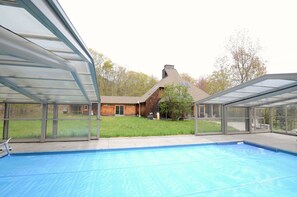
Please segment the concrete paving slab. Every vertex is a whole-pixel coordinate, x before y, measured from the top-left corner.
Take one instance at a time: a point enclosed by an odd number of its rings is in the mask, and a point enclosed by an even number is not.
[[[12,153],[37,152],[67,151],[84,150],[109,149],[114,148],[127,148],[140,147],[163,146],[167,146],[189,144],[196,144],[213,143],[222,142],[241,141],[245,141],[288,151],[292,152],[297,153],[297,145],[296,136],[292,136],[273,133],[259,133],[257,134],[251,134],[229,135],[212,135],[202,136],[186,135],[164,136],[140,137],[136,137],[100,138],[100,140],[83,141],[67,142],[57,142],[35,143],[10,143],[10,145],[13,149]]]

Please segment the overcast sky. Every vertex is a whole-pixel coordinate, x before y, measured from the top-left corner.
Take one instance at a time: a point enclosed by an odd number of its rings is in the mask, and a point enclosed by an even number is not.
[[[253,39],[259,39],[262,49],[260,55],[266,62],[268,73],[280,73],[297,72],[297,29],[296,25],[297,17],[297,1],[290,0],[184,0],[76,0],[58,0],[87,46],[94,49],[108,57],[118,64],[134,71],[141,72],[161,78],[161,71],[165,64],[172,64],[181,73],[187,73],[195,78],[211,74],[214,69],[215,59],[226,54],[225,45],[231,34],[240,29],[247,29]]]

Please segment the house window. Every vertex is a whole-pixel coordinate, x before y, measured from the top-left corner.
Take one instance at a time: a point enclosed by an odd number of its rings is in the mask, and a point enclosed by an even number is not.
[[[84,105],[84,111],[88,110],[88,105]]]
[[[124,115],[124,106],[116,106],[116,115]]]
[[[199,117],[203,117],[201,118],[205,117],[205,106],[203,105],[199,105]]]

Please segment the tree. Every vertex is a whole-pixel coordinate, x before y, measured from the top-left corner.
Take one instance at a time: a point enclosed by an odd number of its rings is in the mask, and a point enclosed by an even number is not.
[[[188,74],[187,73],[183,73],[179,75],[185,80],[197,87],[206,92],[208,91],[208,85],[207,78],[202,76],[202,77],[197,78],[199,79],[195,79]]]
[[[164,92],[162,96],[162,101],[160,104],[160,112],[163,113],[168,114],[171,119],[174,120],[178,120],[190,113],[191,113],[193,104],[193,100],[192,96],[188,93],[188,88],[184,86],[180,85],[169,85],[164,88]]]
[[[200,76],[194,85],[201,89],[202,90],[208,93],[209,89],[209,84],[207,78],[208,77],[201,76],[201,78]]]
[[[194,85],[197,83],[196,79],[192,78],[189,74],[185,73],[180,74],[180,76],[185,80]]]
[[[146,75],[147,74],[131,71],[129,71],[126,73],[127,77],[125,83],[126,90],[125,95],[130,96],[141,96],[144,94],[157,83],[157,79],[155,77]]]
[[[229,41],[226,46],[226,48],[230,53],[231,57],[230,62],[231,77],[231,81],[236,85],[243,83],[260,76],[266,74],[266,68],[264,63],[258,55],[258,54],[261,49],[261,47],[258,41],[253,41],[249,35],[247,30],[244,29],[239,31],[230,37]]]
[[[207,91],[210,95],[215,93],[240,84],[248,81],[255,78],[266,74],[266,67],[264,61],[257,55],[261,49],[259,42],[252,40],[248,34],[248,30],[241,30],[232,35],[231,35],[228,42],[225,47],[228,52],[225,56],[217,58],[215,65],[216,69],[211,75],[207,77],[207,85],[208,83]]]
[[[216,61],[215,67],[218,68],[208,77],[207,78],[207,92],[210,94],[214,94],[218,92],[222,91],[230,87],[231,87],[231,77],[230,79],[231,73],[229,67],[227,63],[227,57],[221,57],[223,58],[218,58]]]
[[[89,49],[90,53],[93,58],[96,70],[96,74],[99,88],[100,90],[100,94],[106,96],[141,96],[157,83],[157,79],[155,77],[146,75],[147,74],[131,71],[127,71],[126,68],[112,62],[112,60],[92,49]]]

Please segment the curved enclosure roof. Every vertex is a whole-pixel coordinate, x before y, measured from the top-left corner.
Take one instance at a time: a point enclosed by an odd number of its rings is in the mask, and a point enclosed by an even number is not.
[[[297,103],[297,73],[290,74],[271,74],[263,76],[247,82],[226,90],[213,95],[206,98],[198,101],[198,103],[209,104],[220,104],[229,106],[242,107],[273,107]]]
[[[86,47],[60,5],[56,0],[0,0],[0,102],[42,103],[61,103],[65,104],[69,103],[84,104],[99,101],[99,93],[93,61]]]

